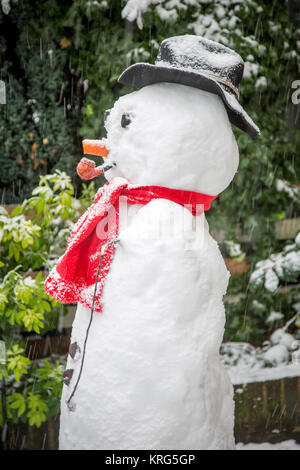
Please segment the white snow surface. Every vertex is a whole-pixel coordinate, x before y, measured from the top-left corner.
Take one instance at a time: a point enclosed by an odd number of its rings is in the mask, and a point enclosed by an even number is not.
[[[292,350],[295,340],[294,336],[288,333],[286,333],[284,329],[276,329],[270,338],[272,343],[276,345],[281,344],[285,346],[288,350]]]
[[[70,412],[65,403],[75,384],[80,366],[80,361],[74,362],[69,356],[67,368],[74,368],[74,374],[69,387],[64,386],[61,411],[60,449],[234,449],[233,427],[234,417],[233,389],[225,369],[219,358],[219,350],[224,330],[225,316],[222,298],[226,291],[229,275],[216,243],[210,236],[206,228],[202,231],[199,239],[192,239],[199,236],[188,231],[183,237],[181,226],[177,225],[171,238],[136,238],[136,232],[142,225],[144,234],[153,233],[153,225],[159,224],[164,232],[164,222],[171,212],[175,220],[192,216],[185,208],[166,200],[154,200],[136,212],[127,227],[120,230],[120,239],[103,292],[104,309],[102,314],[94,314],[88,340],[82,375],[74,400],[76,407],[75,412]],[[77,342],[82,352],[85,334],[90,315],[90,310],[79,305],[73,326],[71,342]],[[192,240],[193,250],[187,249]]]
[[[164,41],[168,43],[168,46],[173,53],[171,65],[169,61],[165,65],[169,67],[171,66],[181,68],[183,63],[185,69],[189,70],[189,63],[190,65],[190,70],[195,71],[193,64],[197,63],[205,69],[208,62],[214,69],[225,72],[226,73],[227,68],[231,68],[239,65],[243,61],[239,54],[224,45],[220,51],[220,44],[215,41],[205,38],[205,41],[195,41],[195,35],[186,35],[173,37]],[[164,65],[164,62],[158,58],[155,65]],[[210,46],[208,50],[208,45]]]
[[[291,378],[300,376],[300,363],[291,363],[289,364],[282,364],[275,366],[277,367],[252,368],[245,366],[235,366],[227,368],[227,371],[230,377],[232,384],[235,385],[276,380],[284,378]]]
[[[128,21],[132,22],[136,20],[138,26],[141,30],[143,28],[142,15],[147,11],[149,7],[153,2],[153,0],[127,0],[127,2],[122,11],[122,18],[126,18]]]
[[[124,176],[131,184],[142,185],[157,185],[186,190],[196,191],[214,196],[223,191],[231,182],[237,170],[239,159],[237,144],[223,102],[217,95],[180,84],[160,83],[145,87],[122,97],[116,102],[105,123],[107,131],[107,143],[110,151],[109,158],[117,162],[117,167],[107,172],[105,176],[110,180],[116,176]],[[126,129],[122,128],[120,124],[123,113],[128,113],[133,121]]]
[[[75,411],[69,411],[65,402],[71,394],[79,374],[81,359],[74,361],[69,355],[67,367],[75,370],[69,386],[64,385],[61,406],[60,449],[234,449],[234,411],[233,388],[226,370],[220,359],[219,351],[223,337],[225,320],[223,300],[227,287],[229,275],[216,242],[210,235],[204,214],[194,217],[185,207],[163,199],[155,199],[143,207],[136,205],[127,215],[126,222],[120,220],[118,245],[103,290],[103,313],[95,313],[90,328],[82,374],[73,402]],[[116,162],[116,167],[104,174],[113,185],[121,177],[131,185],[155,185],[216,195],[225,189],[233,178],[238,166],[238,148],[222,101],[215,95],[183,85],[163,83],[145,87],[118,100],[106,120],[108,159]],[[76,342],[83,353],[85,336],[91,311],[79,304],[73,324],[71,342]],[[125,112],[132,121],[125,129],[121,125],[121,118]]]
[[[246,443],[248,444],[241,443],[237,443],[236,448],[238,450],[300,450],[300,444],[296,443],[296,441],[291,439],[292,440],[288,440],[273,444],[268,442],[256,443]]]
[[[187,9],[187,5],[196,5],[198,2],[198,0],[168,0],[170,1],[162,0],[126,0],[125,6],[122,10],[122,18],[124,18],[131,22],[135,21],[140,29],[143,29],[143,22],[142,18],[145,13],[151,8],[151,6],[155,7],[157,13],[162,20],[166,21],[175,20],[178,18],[180,10],[184,10]]]
[[[287,363],[289,358],[288,351],[287,347],[283,344],[276,344],[266,351],[264,358],[265,362],[273,366],[276,366],[283,363]]]
[[[293,336],[285,332],[281,329],[277,329],[271,337],[272,342],[265,342],[262,348],[256,348],[251,344],[243,342],[223,342],[221,348],[221,359],[227,370],[231,380],[234,385],[281,379],[287,377],[296,377],[300,376],[300,357],[299,352],[300,342],[296,340]]]
[[[271,311],[269,315],[266,320],[266,323],[272,323],[276,321],[280,320],[285,317],[284,316],[281,312]]]

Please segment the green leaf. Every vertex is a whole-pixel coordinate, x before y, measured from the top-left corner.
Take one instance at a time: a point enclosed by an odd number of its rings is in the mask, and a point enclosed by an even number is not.
[[[12,212],[11,211],[10,216],[11,218],[17,216],[21,214],[23,209],[22,205],[18,205],[18,206],[14,208]]]
[[[7,353],[8,358],[7,361],[7,369],[8,371],[12,371],[15,377],[16,381],[20,381],[22,375],[27,374],[28,372],[28,367],[31,363],[30,359],[29,359],[23,355],[24,349],[19,346],[20,345],[15,344]]]
[[[38,427],[40,427],[43,422],[46,421],[46,414],[48,410],[47,404],[46,403],[41,397],[39,394],[35,394],[31,391],[28,395],[28,401],[27,399],[28,409],[27,416],[29,420],[29,424],[32,426],[34,425]]]
[[[18,415],[19,417],[23,415],[25,413],[26,409],[26,399],[22,394],[18,393],[14,393],[10,396],[9,397],[9,404],[10,408],[19,410],[18,411]]]

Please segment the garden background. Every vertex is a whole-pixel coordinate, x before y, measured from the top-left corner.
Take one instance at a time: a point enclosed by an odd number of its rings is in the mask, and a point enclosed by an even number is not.
[[[225,302],[227,320],[222,355],[235,380],[237,394],[242,400],[235,399],[237,408],[236,433],[240,441],[267,439],[261,431],[268,419],[268,440],[292,437],[300,442],[300,378],[277,386],[270,370],[288,370],[288,377],[299,377],[300,359],[300,301],[299,286],[300,264],[300,174],[299,144],[300,110],[296,95],[300,81],[300,6],[298,1],[212,0],[62,0],[1,0],[0,17],[0,239],[0,353],[2,405],[0,411],[3,448],[55,448],[62,377],[68,344],[71,309],[51,300],[43,290],[43,280],[63,250],[73,223],[91,202],[96,190],[105,181],[100,177],[91,184],[82,184],[76,174],[76,166],[82,156],[82,140],[104,137],[103,115],[118,97],[132,90],[117,84],[117,78],[126,67],[135,62],[154,62],[161,41],[167,37],[183,34],[197,34],[222,43],[236,50],[245,60],[245,70],[241,88],[241,103],[261,129],[261,136],[254,140],[234,127],[240,151],[240,166],[233,183],[215,202],[208,216],[211,231],[218,241],[232,276]],[[254,379],[248,380],[252,370],[261,383],[261,373],[273,379],[264,391],[238,387],[240,383],[256,383]],[[270,418],[277,402],[282,413],[279,424]],[[261,392],[262,410],[253,411],[252,402]],[[255,422],[260,426],[255,435],[250,431]],[[287,416],[289,407],[295,408],[292,417]],[[291,399],[291,405],[287,404],[287,394]]]

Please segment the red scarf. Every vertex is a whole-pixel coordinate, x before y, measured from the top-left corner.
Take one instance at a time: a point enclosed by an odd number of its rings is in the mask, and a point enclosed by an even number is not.
[[[80,218],[75,225],[69,238],[64,255],[59,259],[57,264],[50,273],[45,282],[45,290],[58,301],[69,303],[79,302],[87,307],[91,308],[93,300],[96,277],[101,254],[101,248],[107,243],[117,238],[119,222],[119,196],[125,196],[128,204],[139,204],[144,205],[155,199],[161,198],[170,200],[188,208],[193,215],[198,215],[205,210],[209,210],[211,203],[217,196],[211,196],[195,192],[178,190],[157,186],[146,186],[134,187],[124,183],[124,179],[119,178],[113,183],[104,185],[96,194],[94,202]],[[102,307],[101,295],[106,277],[109,271],[116,245],[112,244],[105,249],[102,261],[95,300],[95,311],[102,312]]]

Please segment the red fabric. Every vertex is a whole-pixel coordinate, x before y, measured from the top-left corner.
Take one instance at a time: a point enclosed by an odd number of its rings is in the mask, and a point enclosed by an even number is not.
[[[130,187],[121,180],[119,184],[113,183],[104,185],[96,194],[94,202],[80,218],[75,225],[69,238],[65,252],[47,278],[45,282],[45,291],[59,301],[69,303],[79,302],[86,306],[91,308],[93,299],[96,278],[100,257],[101,248],[108,242],[116,239],[118,235],[119,213],[119,196],[125,196],[128,204],[139,204],[144,205],[157,198],[167,199],[187,207],[193,215],[197,215],[210,208],[211,202],[217,197],[189,191],[178,190],[157,186]],[[95,311],[102,311],[101,295],[114,253],[115,245],[111,244],[106,249],[102,260],[95,301]]]

